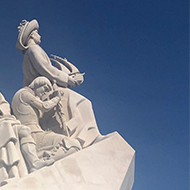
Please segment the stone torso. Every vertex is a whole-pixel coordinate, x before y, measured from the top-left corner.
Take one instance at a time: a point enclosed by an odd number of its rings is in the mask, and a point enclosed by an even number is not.
[[[41,130],[41,128],[39,126],[39,117],[40,113],[38,109],[37,109],[29,103],[36,100],[36,98],[28,87],[27,87],[20,89],[14,96],[12,102],[12,106],[13,112],[17,119],[23,124],[32,127],[30,126],[34,126],[31,128],[32,133],[35,130]]]
[[[51,62],[48,56],[44,50],[38,45],[33,45],[29,47],[25,53],[23,61],[22,66],[24,77],[24,79],[23,86],[27,86],[36,78],[41,75],[39,71],[40,70],[41,72],[42,68],[42,65],[51,65]],[[40,57],[40,61],[39,59]]]

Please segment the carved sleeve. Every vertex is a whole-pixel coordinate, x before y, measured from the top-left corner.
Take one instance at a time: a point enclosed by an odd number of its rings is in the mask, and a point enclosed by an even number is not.
[[[29,59],[31,62],[33,66],[40,74],[41,75],[46,77],[51,81],[56,80],[57,84],[61,85],[59,86],[67,87],[68,81],[68,74],[58,69],[52,65],[50,60],[46,53],[42,50],[40,46],[36,45],[30,47],[28,53]]]
[[[55,97],[50,100],[46,101],[41,101],[39,98],[28,92],[26,92],[22,94],[22,98],[24,102],[44,112],[46,112],[52,109],[57,105],[60,100],[60,98],[59,97]]]

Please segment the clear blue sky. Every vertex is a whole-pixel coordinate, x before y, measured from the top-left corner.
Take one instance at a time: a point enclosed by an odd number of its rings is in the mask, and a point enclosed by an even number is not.
[[[41,45],[49,55],[54,54],[65,57],[80,68],[85,73],[85,82],[75,89],[92,101],[99,128],[103,135],[117,130],[136,151],[136,166],[134,190],[188,190],[189,172],[189,131],[188,120],[189,114],[188,109],[189,101],[189,67],[188,10],[188,1],[182,0],[116,0],[50,0],[35,0],[29,1],[23,0],[11,1],[0,0],[0,23],[1,27],[0,34],[0,61],[1,65],[0,74],[0,90],[9,102],[16,91],[22,87],[23,76],[21,67],[23,56],[20,51],[15,49],[17,34],[17,27],[22,19],[31,20],[35,18],[39,21],[40,27],[39,33],[43,36]]]

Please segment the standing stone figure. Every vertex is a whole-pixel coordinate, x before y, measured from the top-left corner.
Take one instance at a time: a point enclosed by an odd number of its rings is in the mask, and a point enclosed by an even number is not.
[[[13,112],[17,119],[19,119],[22,124],[28,126],[31,130],[31,134],[33,138],[36,143],[36,147],[37,151],[39,157],[45,159],[51,158],[56,161],[64,157],[81,149],[80,143],[75,139],[71,139],[61,134],[57,134],[51,131],[43,131],[39,124],[39,119],[40,115],[51,110],[59,103],[60,99],[59,91],[53,98],[49,100],[44,101],[52,91],[52,86],[50,82],[47,78],[43,77],[38,77],[27,87],[25,87],[16,92],[12,100],[12,108]]]
[[[30,128],[24,125],[21,125],[20,121],[16,120],[16,119],[10,112],[10,106],[8,102],[4,98],[0,92],[0,181],[1,185],[6,184],[6,179],[18,178],[28,174],[28,170],[32,172],[45,166],[52,164],[55,160],[49,160],[45,161],[41,160],[37,157],[36,150],[36,146],[34,141],[32,137],[31,138]],[[26,160],[26,165],[25,163]]]
[[[95,118],[91,103],[89,100],[77,93],[69,89],[68,87],[73,87],[79,85],[83,82],[83,77],[76,67],[70,63],[65,59],[55,56],[54,57],[53,61],[56,61],[57,67],[53,66],[48,56],[44,50],[39,46],[41,37],[38,33],[39,26],[37,21],[33,20],[29,22],[25,20],[23,20],[18,28],[18,32],[19,32],[17,41],[16,48],[21,50],[24,56],[22,67],[24,75],[24,80],[23,85],[28,86],[36,77],[40,76],[44,76],[48,78],[52,82],[55,80],[58,86],[62,87],[62,91],[65,93],[61,100],[62,104],[62,108],[64,109],[66,121],[71,121],[67,123],[70,131],[70,136],[77,139],[81,143],[82,147],[86,147],[92,144],[97,141],[101,140],[102,137],[98,129]],[[63,61],[64,65],[61,63]]]

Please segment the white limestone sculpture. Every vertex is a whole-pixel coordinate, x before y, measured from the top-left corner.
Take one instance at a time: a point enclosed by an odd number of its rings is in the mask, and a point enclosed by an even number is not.
[[[101,140],[102,136],[99,131],[96,122],[94,114],[91,103],[89,100],[77,93],[69,89],[69,87],[73,87],[79,85],[83,82],[83,74],[80,73],[77,68],[65,59],[55,56],[53,60],[57,63],[57,67],[53,66],[48,56],[44,50],[39,46],[41,37],[38,33],[39,26],[37,21],[33,20],[29,22],[25,20],[23,20],[18,28],[18,32],[19,32],[17,41],[16,48],[21,50],[24,55],[23,63],[22,67],[24,75],[24,80],[23,85],[28,86],[36,77],[40,76],[44,76],[48,78],[52,82],[55,80],[57,84],[61,87],[64,94],[61,100],[61,103],[64,110],[65,116],[66,121],[71,121],[67,123],[70,131],[70,135],[72,134],[74,138],[78,139],[82,145],[83,148],[88,146],[97,141]],[[63,61],[64,65],[61,63]]]
[[[34,141],[32,137],[31,138],[30,128],[26,126],[21,124],[11,113],[10,107],[9,103],[5,99],[1,92],[0,95],[0,181],[1,185],[6,184],[10,179],[14,178],[18,178],[24,176],[30,172],[32,172],[43,167],[48,165],[53,164],[54,160],[49,160],[45,161],[41,160],[37,157],[36,150],[36,146]],[[26,165],[25,163],[26,160]]]
[[[12,109],[14,114],[19,121],[24,125],[28,126],[31,130],[31,134],[33,138],[36,143],[36,147],[37,151],[39,157],[45,159],[51,158],[56,161],[64,157],[81,149],[80,143],[76,140],[65,136],[60,134],[57,134],[51,131],[43,131],[39,124],[39,120],[40,114],[43,114],[43,112],[47,112],[52,109],[58,104],[60,100],[60,96],[58,91],[55,91],[58,93],[53,98],[49,100],[43,101],[48,96],[46,95],[51,94],[52,90],[52,86],[50,82],[47,78],[43,77],[38,77],[27,87],[25,87],[16,92],[12,100]]]
[[[78,152],[58,161],[50,167],[44,168],[21,178],[16,182],[11,183],[1,189],[4,190],[60,190],[131,190],[134,182],[135,160],[135,151],[116,131],[108,136],[103,140]]]

